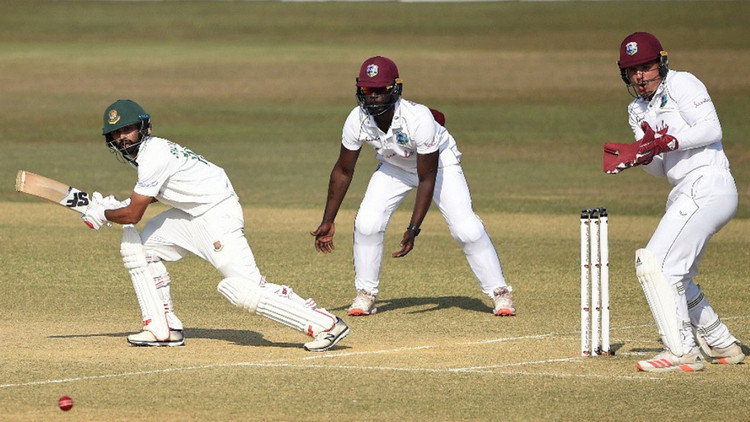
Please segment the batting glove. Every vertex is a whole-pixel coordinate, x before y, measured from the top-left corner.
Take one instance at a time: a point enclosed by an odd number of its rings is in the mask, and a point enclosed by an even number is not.
[[[83,222],[91,228],[95,230],[99,230],[105,224],[111,227],[111,223],[108,222],[104,214],[105,208],[101,205],[94,203],[86,209],[86,210],[81,216]]]

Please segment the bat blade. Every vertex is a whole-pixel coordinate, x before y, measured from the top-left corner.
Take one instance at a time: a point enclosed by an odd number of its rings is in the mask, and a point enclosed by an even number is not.
[[[53,202],[75,211],[83,213],[89,204],[89,194],[58,181],[33,173],[21,169],[16,176],[16,191],[32,195]]]

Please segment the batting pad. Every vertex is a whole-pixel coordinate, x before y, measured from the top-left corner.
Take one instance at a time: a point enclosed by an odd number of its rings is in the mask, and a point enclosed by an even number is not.
[[[635,256],[636,275],[642,287],[663,342],[675,356],[680,356],[684,354],[680,331],[682,324],[678,316],[677,304],[676,300],[678,293],[674,286],[669,283],[657,264],[655,256],[648,249],[638,249]]]
[[[217,289],[223,295],[234,305],[250,312],[270,319],[286,326],[313,336],[321,332],[330,330],[336,324],[336,317],[323,309],[317,308],[312,301],[304,302],[294,293],[290,287],[271,283],[254,284],[251,280],[238,277],[228,277],[220,282]]]
[[[145,251],[138,233],[134,226],[126,224],[123,228],[123,234],[121,246],[121,253],[124,265],[130,274],[142,313],[144,324],[144,328],[152,332],[158,341],[168,341],[170,337],[170,331],[165,312],[164,304],[157,291],[156,286],[148,268]]]

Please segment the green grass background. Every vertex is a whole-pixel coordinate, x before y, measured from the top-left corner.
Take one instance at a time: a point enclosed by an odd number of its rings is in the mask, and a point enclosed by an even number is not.
[[[646,243],[661,214],[670,186],[636,168],[612,177],[601,172],[601,143],[631,141],[626,112],[629,98],[615,64],[621,39],[638,29],[655,33],[669,52],[671,68],[693,72],[708,86],[723,125],[724,143],[741,196],[737,216],[710,244],[698,280],[736,337],[750,342],[747,289],[750,227],[749,121],[750,4],[743,2],[512,2],[482,3],[76,2],[7,1],[0,3],[0,221],[0,336],[0,419],[45,420],[69,417],[85,420],[169,419],[173,420],[404,419],[408,420],[743,419],[749,406],[747,365],[707,368],[703,373],[647,376],[635,372],[635,362],[659,351],[656,330],[632,269],[632,252]],[[363,150],[355,179],[339,217],[336,254],[318,257],[307,233],[318,225],[344,119],[355,103],[353,85],[361,61],[373,55],[385,55],[397,61],[404,81],[404,96],[443,111],[460,148],[475,207],[496,243],[519,310],[516,319],[494,319],[458,248],[435,210],[429,214],[416,248],[405,260],[385,260],[379,316],[349,320],[353,333],[325,358],[312,359],[301,348],[303,336],[232,308],[215,290],[219,275],[207,264],[193,257],[169,266],[177,309],[186,325],[187,347],[165,350],[127,347],[124,336],[137,329],[140,317],[130,282],[119,260],[119,228],[91,232],[69,211],[14,192],[13,181],[19,168],[39,173],[87,190],[129,196],[136,172],[110,155],[100,134],[103,110],[117,98],[133,98],[152,113],[155,133],[189,147],[226,169],[244,204],[248,237],[261,269],[272,281],[285,283],[341,315],[353,296],[350,238],[353,216],[375,163],[373,151]],[[578,211],[602,205],[610,210],[613,334],[617,357],[578,360]],[[411,203],[394,216],[385,252],[396,249]],[[56,398],[71,394],[77,405],[66,415],[55,408]],[[156,204],[148,216],[165,209]]]

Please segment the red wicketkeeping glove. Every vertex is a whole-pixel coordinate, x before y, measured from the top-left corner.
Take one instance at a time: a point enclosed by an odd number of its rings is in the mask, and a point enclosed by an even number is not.
[[[635,166],[638,149],[640,144],[637,142],[631,144],[623,143],[615,143],[609,142],[604,144],[603,161],[603,172],[610,174],[616,174],[625,169]]]
[[[645,120],[641,125],[644,135],[642,139],[638,143],[640,144],[636,158],[635,165],[647,165],[652,161],[654,156],[666,152],[673,151],[679,147],[679,143],[677,139],[672,136],[667,134],[668,127],[663,128],[656,133]]]

